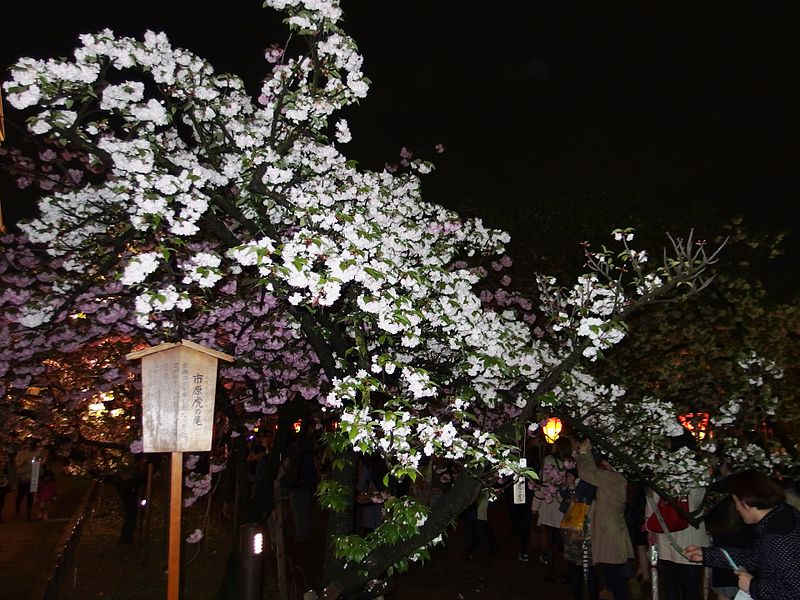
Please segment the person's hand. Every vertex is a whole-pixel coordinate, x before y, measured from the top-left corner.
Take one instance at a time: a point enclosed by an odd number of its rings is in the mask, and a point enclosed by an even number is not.
[[[749,594],[750,585],[753,575],[745,571],[734,571],[738,578],[738,588],[745,592]]]
[[[695,545],[691,545],[685,548],[684,552],[686,556],[690,561],[697,562],[703,562],[703,553],[702,548]]]

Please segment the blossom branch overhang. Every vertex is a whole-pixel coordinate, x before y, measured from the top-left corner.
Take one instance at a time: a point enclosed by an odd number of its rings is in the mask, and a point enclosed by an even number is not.
[[[67,312],[74,310],[74,304],[81,295],[88,291],[95,282],[92,278],[86,278],[84,281],[80,282],[78,286],[71,290],[64,296],[59,299],[58,303],[58,307],[53,313],[51,318],[46,327],[52,327],[56,326],[62,316]],[[114,243],[110,250],[104,254],[102,260],[97,264],[96,273],[107,273],[118,261],[118,255],[124,248],[134,237],[134,231],[132,227],[127,227],[121,235],[115,238]]]
[[[334,350],[322,334],[318,324],[309,312],[301,308],[289,305],[287,311],[298,320],[306,335],[308,341],[314,350],[327,376],[332,380],[343,375],[337,364],[336,358],[334,354]],[[342,347],[346,346],[341,340],[336,346]]]
[[[227,227],[223,221],[213,214],[213,211],[206,211],[201,218],[208,226],[210,231],[214,233],[221,241],[232,246],[238,246],[243,242]]]
[[[53,130],[58,132],[68,142],[89,155],[97,157],[103,165],[105,169],[110,169],[114,163],[113,158],[110,153],[103,149],[88,143],[75,132],[74,127],[67,130],[62,128],[54,127]]]
[[[250,235],[255,236],[265,233],[274,240],[280,239],[280,234],[272,223],[260,219],[258,223],[246,218],[240,209],[222,192],[219,192],[211,195],[214,204],[236,223],[244,228]],[[244,241],[239,239],[231,232],[231,236],[226,236],[227,239],[234,241],[232,245],[241,245]],[[278,195],[274,193],[267,193],[266,189],[263,193],[270,197]],[[210,208],[203,214],[208,214],[211,212]]]
[[[632,459],[628,453],[620,450],[608,441],[606,436],[600,435],[592,428],[587,426],[579,419],[565,412],[557,410],[553,412],[567,423],[573,431],[580,432],[596,446],[613,458],[613,462],[623,466],[627,471],[635,474],[662,498],[675,508],[678,513],[686,518],[693,527],[698,527],[703,520],[702,515],[702,506],[698,511],[688,512],[682,507],[678,498],[655,481],[652,476],[642,469],[636,461]]]
[[[298,62],[291,78],[287,80],[286,85],[282,86],[281,91],[279,95],[273,112],[273,116],[269,141],[274,144],[277,140],[279,125],[284,121],[280,118],[285,104],[286,98],[291,92],[292,88],[302,80],[301,71],[301,63]],[[277,146],[278,154],[284,154],[291,146],[289,142],[290,138],[288,136],[281,144]],[[260,180],[266,171],[266,165],[263,171],[259,176],[257,169],[256,174]],[[290,139],[293,143],[294,138]],[[308,37],[306,39],[312,39]]]
[[[797,442],[787,431],[785,426],[786,424],[779,419],[766,419],[766,425],[771,428],[781,444],[786,450],[789,455],[796,464],[800,461],[800,442]]]
[[[583,351],[592,345],[592,340],[584,339],[576,344],[568,356],[564,359],[538,384],[528,400],[519,417],[520,421],[525,422],[530,421],[538,405],[537,400],[554,389],[560,382],[564,374],[572,370],[582,359]],[[624,307],[616,316],[616,320],[625,321],[648,304],[652,303],[688,282],[695,277],[684,276],[671,281],[663,287],[649,293]],[[526,388],[528,382],[521,381],[514,388],[502,393],[510,400],[514,398]],[[692,287],[689,293],[698,293],[702,288]],[[679,298],[663,299],[663,301],[677,301]],[[694,276],[699,277],[702,270]]]
[[[528,399],[519,416],[511,423],[504,425],[498,433],[501,438],[508,439],[513,439],[517,438],[516,423],[526,423],[532,420],[534,413],[539,408],[539,400],[558,386],[564,375],[580,363],[583,351],[592,344],[591,340],[586,339],[581,342],[538,383]],[[520,381],[512,389],[500,392],[509,402],[513,402],[523,391],[530,382]]]

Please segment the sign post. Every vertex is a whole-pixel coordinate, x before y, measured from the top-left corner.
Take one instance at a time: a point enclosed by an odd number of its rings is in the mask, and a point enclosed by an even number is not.
[[[143,452],[171,452],[167,600],[179,600],[181,505],[183,452],[201,452],[211,450],[218,359],[233,362],[234,357],[186,340],[174,343],[165,343],[128,354],[128,360],[142,359],[142,406]]]

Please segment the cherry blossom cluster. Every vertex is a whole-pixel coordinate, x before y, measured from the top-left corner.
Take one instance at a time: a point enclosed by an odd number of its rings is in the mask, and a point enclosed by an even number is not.
[[[82,152],[103,169],[101,175],[70,189],[53,189],[39,201],[39,215],[22,227],[30,240],[12,254],[13,272],[0,275],[14,285],[0,297],[0,395],[24,389],[42,374],[42,356],[79,354],[84,344],[110,337],[121,340],[114,354],[91,366],[96,382],[65,394],[77,407],[98,391],[135,386],[136,367],[121,365],[124,350],[182,337],[234,355],[237,361],[220,369],[222,387],[247,427],[293,400],[308,400],[340,421],[331,444],[385,455],[395,476],[415,475],[423,457],[454,462],[462,469],[495,477],[520,476],[519,451],[508,430],[518,420],[536,420],[538,410],[562,409],[636,455],[672,486],[695,481],[704,467],[689,456],[670,462],[656,447],[677,425],[669,405],[649,398],[626,403],[622,389],[596,382],[578,367],[558,370],[579,356],[594,360],[623,338],[625,314],[682,284],[695,285],[713,258],[676,247],[679,255],[663,265],[652,265],[646,252],[631,249],[629,229],[613,233],[622,251],[587,252],[587,274],[567,289],[547,277],[538,278],[542,307],[508,288],[507,234],[422,199],[420,177],[433,167],[403,149],[404,171],[365,172],[339,150],[352,137],[346,122],[334,114],[365,96],[369,86],[355,42],[340,29],[341,10],[336,0],[267,0],[266,5],[286,12],[288,27],[309,46],[267,51],[271,71],[253,100],[238,77],[215,73],[210,64],[152,31],[139,40],[103,32],[83,35],[72,59],[19,60],[4,87],[11,105],[27,112],[30,131]],[[398,498],[389,513],[408,539],[425,523],[422,512]],[[189,472],[190,504],[211,489],[213,475]],[[369,549],[362,541],[352,540],[351,557]]]

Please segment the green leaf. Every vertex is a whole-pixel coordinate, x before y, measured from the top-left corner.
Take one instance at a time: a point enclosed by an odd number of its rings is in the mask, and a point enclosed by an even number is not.
[[[373,268],[369,267],[364,267],[364,271],[368,274],[375,279],[383,279],[384,275],[380,272]]]

